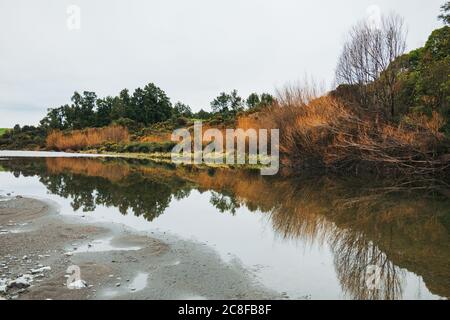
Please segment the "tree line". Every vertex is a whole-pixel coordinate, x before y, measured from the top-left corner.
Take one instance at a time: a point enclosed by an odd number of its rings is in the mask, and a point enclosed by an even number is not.
[[[101,127],[116,124],[131,127],[136,124],[146,126],[180,117],[203,119],[208,119],[217,114],[229,117],[235,116],[238,112],[246,110],[255,110],[271,104],[275,99],[269,94],[261,94],[253,93],[246,99],[241,98],[235,89],[230,93],[223,92],[211,102],[212,113],[202,109],[195,114],[187,104],[178,102],[173,105],[165,92],[154,84],[150,83],[143,88],[137,88],[131,95],[128,89],[124,89],[116,97],[108,96],[104,98],[98,98],[95,92],[84,91],[82,94],[75,92],[71,99],[72,104],[66,104],[56,108],[49,109],[47,114],[40,122],[40,127],[50,130],[74,130],[92,127]]]
[[[166,93],[151,82],[144,87],[135,89],[132,94],[128,89],[124,89],[116,96],[98,97],[96,93],[91,91],[75,92],[71,98],[71,103],[55,108],[50,108],[45,116],[40,122],[38,126],[32,126],[26,125],[22,127],[18,124],[11,130],[5,130],[0,136],[0,148],[17,150],[26,148],[31,149],[41,149],[46,148],[46,138],[51,132],[60,131],[82,130],[89,128],[100,128],[115,125],[128,128],[131,132],[140,132],[142,128],[150,127],[154,124],[167,122],[172,125],[178,126],[187,124],[189,119],[209,120],[214,119],[219,122],[230,120],[232,121],[237,117],[239,112],[256,112],[269,105],[276,99],[269,94],[265,93],[261,94],[253,93],[246,99],[239,96],[236,89],[228,93],[223,92],[211,102],[211,113],[203,109],[194,113],[189,106],[181,102],[172,103]]]

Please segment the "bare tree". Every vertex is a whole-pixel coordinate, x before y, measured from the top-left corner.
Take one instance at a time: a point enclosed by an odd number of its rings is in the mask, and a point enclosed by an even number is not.
[[[374,26],[367,21],[360,22],[352,28],[339,59],[336,71],[336,82],[339,84],[345,84],[356,85],[359,91],[359,95],[361,99],[360,103],[364,106],[368,106],[373,103],[381,103],[393,116],[395,112],[395,91],[396,69],[391,65],[394,60],[405,52],[406,46],[406,32],[403,19],[400,16],[393,14],[381,18],[380,25]],[[381,86],[372,93],[370,86],[376,83]]]

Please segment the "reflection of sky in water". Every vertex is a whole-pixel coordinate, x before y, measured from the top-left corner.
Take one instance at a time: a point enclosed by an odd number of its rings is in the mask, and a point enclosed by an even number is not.
[[[140,250],[142,248],[137,246],[116,246],[112,244],[113,237],[104,239],[100,239],[87,243],[80,245],[76,244],[69,247],[67,249],[75,254],[77,253],[96,252],[103,252],[119,250],[130,251],[136,250]]]
[[[145,288],[146,288],[148,281],[149,275],[150,274],[141,272],[139,273],[138,273],[128,286],[129,289],[137,292],[142,290]]]
[[[310,295],[311,299],[340,299],[344,298],[333,263],[333,254],[327,244],[307,243],[302,240],[285,240],[274,233],[267,213],[251,212],[244,207],[237,209],[235,217],[228,213],[220,213],[210,202],[211,192],[201,194],[194,190],[190,196],[179,201],[173,199],[168,209],[151,223],[140,217],[136,217],[131,213],[125,216],[120,213],[117,208],[97,205],[95,213],[85,213],[80,210],[74,215],[86,215],[87,221],[110,221],[124,224],[138,230],[167,232],[185,239],[192,239],[209,245],[219,253],[225,262],[233,263],[233,259],[238,259],[245,267],[254,272],[261,283],[279,292],[286,292],[290,298],[299,298]],[[45,186],[39,182],[39,177],[24,177],[16,178],[10,173],[0,172],[0,193],[4,194],[13,191],[18,195],[39,197],[53,200],[60,205],[62,214],[73,215],[73,210],[70,205],[70,200],[48,193]],[[405,270],[405,285],[403,289],[403,299],[433,299],[438,298],[428,291],[420,277]]]
[[[105,289],[100,292],[100,297],[108,299],[114,298],[119,296],[122,294],[132,294],[141,291],[147,287],[148,283],[149,273],[139,272],[133,279],[132,281],[123,285],[122,284],[118,287]],[[121,283],[120,281],[117,283]]]

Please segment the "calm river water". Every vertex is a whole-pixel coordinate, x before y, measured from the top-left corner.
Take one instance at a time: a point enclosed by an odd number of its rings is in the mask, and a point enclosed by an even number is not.
[[[295,299],[437,299],[450,297],[450,200],[443,195],[393,191],[392,182],[380,181],[359,181],[326,177],[291,180],[276,177],[266,178],[253,171],[222,169],[199,169],[160,164],[149,161],[79,157],[56,154],[0,152],[0,195],[11,194],[49,199],[59,203],[63,215],[88,215],[95,221],[107,221],[121,223],[140,231],[158,231],[206,244],[218,252],[225,263],[239,263],[251,272],[261,284]]]

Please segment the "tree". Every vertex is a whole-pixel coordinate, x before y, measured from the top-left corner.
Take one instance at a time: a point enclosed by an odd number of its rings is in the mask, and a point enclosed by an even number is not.
[[[63,107],[59,107],[61,108],[48,109],[48,113],[47,114],[40,122],[40,126],[45,129],[49,131],[53,129],[57,129],[62,130],[63,128]]]
[[[264,107],[269,106],[271,106],[275,101],[275,99],[271,94],[265,93],[264,92],[261,96],[260,101],[261,99],[260,105]]]
[[[136,126],[140,124],[146,125],[167,120],[172,116],[172,106],[170,100],[164,92],[153,84],[148,84],[143,89],[137,88],[131,97],[127,89],[122,90],[118,96],[114,97],[97,98],[95,92],[84,91],[82,95],[75,91],[71,99],[72,104],[68,105],[64,105],[58,108],[49,109],[46,117],[41,120],[40,125],[48,131],[55,129],[62,130],[70,130],[106,126],[120,119],[126,119],[132,121]],[[189,112],[189,107],[185,106],[183,112]]]
[[[450,25],[450,1],[448,1],[443,5],[441,6],[441,10],[442,14],[439,15],[438,18],[443,21],[444,24],[449,25]]]
[[[447,119],[447,124],[442,130],[450,134],[450,91],[450,26],[445,26],[432,32],[424,47],[415,50],[399,58],[394,64],[399,66],[400,71],[398,74],[396,86],[398,88],[397,103],[405,109],[406,113],[412,112],[424,115],[431,116],[433,112],[438,112]]]
[[[193,116],[194,118],[203,120],[208,119],[211,117],[211,114],[208,112],[202,109],[201,110],[194,114]]]
[[[185,117],[192,118],[193,114],[191,108],[187,105],[180,102],[178,102],[174,105],[173,110],[173,114],[176,116],[181,116]]]
[[[128,89],[122,89],[118,96],[114,97],[112,104],[111,111],[111,118],[113,121],[116,120],[123,118],[131,114],[131,97],[130,97]]]
[[[233,90],[230,94],[223,92],[216,98],[211,102],[211,107],[214,113],[220,113],[224,115],[230,115],[228,114],[234,115],[238,112],[244,110],[244,104],[242,98],[238,96],[237,90]]]
[[[253,93],[246,99],[246,104],[249,110],[256,110],[269,106],[273,104],[275,100],[273,96],[267,93],[262,93],[264,94],[258,95],[257,93]]]
[[[102,99],[98,99],[96,103],[97,107],[95,116],[96,116],[95,126],[97,127],[101,127],[109,125],[112,121],[112,117],[111,116],[112,110],[114,103],[114,98],[110,96],[107,97]]]
[[[257,107],[261,102],[259,95],[257,93],[253,93],[251,94],[250,94],[246,101],[246,106],[247,104],[248,109],[252,109]]]
[[[146,125],[164,121],[169,119],[172,115],[172,106],[170,101],[165,92],[151,83],[143,87],[145,89],[137,88],[133,94],[130,105],[130,114],[128,114],[128,118],[144,124]]]
[[[82,95],[77,92],[75,92],[71,99],[73,104],[72,104],[71,108],[65,108],[65,114],[64,114],[67,126],[70,129],[82,129],[87,127],[91,127],[95,125],[95,111],[97,96],[94,92],[84,91]]]
[[[403,20],[399,15],[390,14],[392,15],[382,17],[381,24],[378,28],[373,26],[367,21],[360,22],[350,30],[349,38],[345,44],[343,50],[339,59],[336,71],[336,80],[338,84],[344,84],[356,86],[358,88],[360,99],[360,105],[367,107],[373,105],[381,104],[393,117],[395,112],[395,90],[396,68],[388,68],[394,60],[404,53],[406,48],[406,33]],[[369,86],[376,82],[379,87],[375,90]]]

